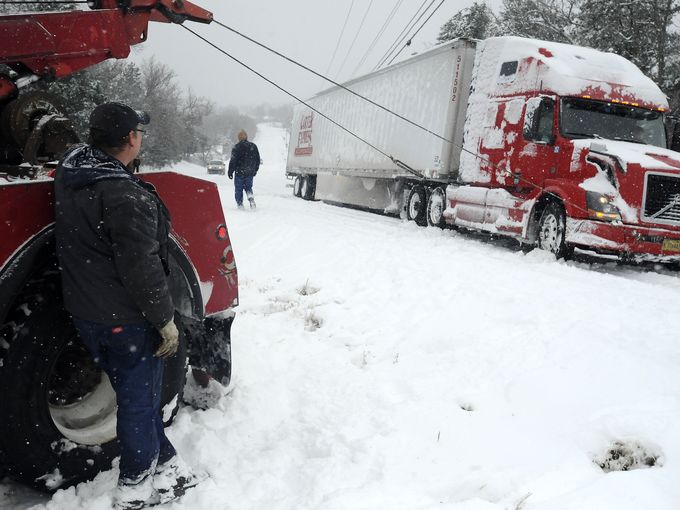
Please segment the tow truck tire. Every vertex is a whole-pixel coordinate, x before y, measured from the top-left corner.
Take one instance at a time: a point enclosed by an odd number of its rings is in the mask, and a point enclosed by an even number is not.
[[[413,221],[420,226],[427,226],[427,213],[426,209],[427,201],[427,196],[425,187],[418,185],[412,187],[408,195],[406,206],[406,211],[407,219]]]
[[[427,219],[428,225],[436,227],[443,228],[445,224],[444,216],[443,214],[446,207],[446,192],[444,188],[440,187],[435,187],[430,194],[427,203]]]
[[[293,192],[294,196],[298,197],[302,197],[302,192],[303,176],[299,175],[297,175],[294,180],[293,187]]]
[[[302,198],[306,200],[314,200],[315,194],[316,180],[316,176],[312,175],[305,176],[302,184],[301,193]]]
[[[551,202],[546,205],[541,214],[538,223],[538,227],[537,244],[540,249],[553,253],[557,259],[569,259],[573,253],[573,247],[566,244],[566,215],[563,206],[556,202]]]
[[[53,267],[51,273],[31,281],[23,291],[2,327],[3,335],[0,339],[8,342],[0,369],[0,447],[8,476],[39,490],[52,491],[92,479],[101,471],[110,469],[112,461],[120,454],[115,434],[115,395],[108,382],[80,341],[69,315],[63,308],[57,269]],[[162,400],[166,420],[171,420],[177,408],[186,375],[186,350],[184,349],[165,366]]]

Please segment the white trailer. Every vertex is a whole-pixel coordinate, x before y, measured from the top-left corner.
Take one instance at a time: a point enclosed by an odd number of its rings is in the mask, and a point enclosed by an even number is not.
[[[295,109],[292,123],[293,127],[288,157],[287,174],[295,177],[294,193],[307,199],[314,198],[398,215],[402,208],[403,190],[410,187],[406,185],[419,174],[443,185],[438,196],[444,201],[446,183],[454,179],[457,174],[476,45],[474,41],[461,39],[443,45],[403,62],[344,84],[349,89],[437,134],[439,138],[354,95],[340,87],[334,87],[320,93],[307,102],[313,109],[301,103]],[[392,160],[332,123],[314,110],[321,112],[361,138],[407,165],[413,172],[400,168]]]

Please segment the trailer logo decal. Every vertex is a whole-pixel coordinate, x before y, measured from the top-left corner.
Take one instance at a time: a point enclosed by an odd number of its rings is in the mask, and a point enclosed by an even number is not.
[[[309,115],[303,117],[300,122],[297,145],[294,151],[295,156],[302,156],[311,155],[313,151],[312,142],[312,130],[314,114],[312,111]]]

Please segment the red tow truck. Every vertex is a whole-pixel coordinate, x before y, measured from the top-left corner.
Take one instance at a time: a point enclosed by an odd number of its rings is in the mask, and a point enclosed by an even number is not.
[[[52,490],[92,478],[117,456],[115,395],[108,380],[80,343],[70,318],[62,304],[59,269],[55,253],[53,180],[48,175],[62,152],[79,139],[70,121],[62,112],[58,102],[45,91],[27,86],[40,80],[61,78],[110,58],[127,58],[131,46],[146,41],[149,21],[182,23],[186,20],[210,24],[213,14],[183,0],[92,0],[87,11],[18,14],[0,16],[0,472],[39,489]],[[230,330],[238,300],[237,271],[217,189],[213,183],[169,172],[156,172],[140,175],[155,185],[173,217],[170,287],[177,310],[182,317],[184,341],[178,354],[166,364],[163,396],[164,418],[168,423],[176,411],[187,373],[187,347],[193,363],[228,385],[231,373]]]

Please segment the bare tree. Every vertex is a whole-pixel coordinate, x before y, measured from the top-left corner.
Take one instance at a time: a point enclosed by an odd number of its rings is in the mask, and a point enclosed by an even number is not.
[[[503,0],[499,22],[499,35],[511,35],[573,44],[577,43],[574,33],[579,21],[579,6],[583,0]]]

